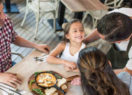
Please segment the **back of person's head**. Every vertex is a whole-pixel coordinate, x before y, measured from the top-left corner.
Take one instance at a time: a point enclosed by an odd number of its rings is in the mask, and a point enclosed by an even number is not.
[[[65,42],[69,42],[69,39],[66,38],[66,36],[69,32],[72,24],[75,23],[79,22],[80,23],[82,24],[80,20],[78,19],[72,19],[74,20],[69,21],[71,22],[65,23],[62,25],[64,33],[64,40]]]
[[[78,65],[80,72],[81,76],[82,88],[84,95],[130,95],[128,87],[119,79],[117,77],[113,71],[112,70],[111,66],[110,66],[107,58],[105,54],[99,50],[94,47],[90,47],[82,50],[81,51],[79,54]]]
[[[113,12],[115,13],[111,13],[106,15],[99,21],[97,25],[97,29],[99,33],[105,36],[105,40],[110,41],[108,42],[112,42],[124,40],[128,38],[132,33],[132,20],[127,16],[121,13],[119,13]]]

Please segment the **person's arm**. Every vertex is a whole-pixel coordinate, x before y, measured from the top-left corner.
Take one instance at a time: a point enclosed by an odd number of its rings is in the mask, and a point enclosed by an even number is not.
[[[84,43],[88,43],[93,42],[101,38],[99,36],[97,30],[97,29],[92,32],[86,37],[85,36]]]
[[[126,67],[122,69],[118,69],[114,70],[115,74],[119,74],[121,72],[127,72],[132,75],[132,70],[131,70]]]
[[[0,82],[3,83],[7,84],[15,88],[19,85],[17,84],[21,84],[22,83],[21,79],[17,77],[17,74],[9,73],[5,72],[7,73],[0,73]]]
[[[124,72],[124,69],[116,69],[114,70],[113,70],[116,75],[120,73],[120,72]]]
[[[73,69],[74,68],[76,68],[76,64],[72,62],[69,62],[69,61],[58,58],[56,57],[64,50],[65,46],[65,44],[66,43],[62,42],[60,43],[59,43],[55,49],[51,52],[47,58],[47,62],[49,63],[56,64],[62,64],[69,67]]]
[[[132,75],[132,45],[131,47],[128,54],[129,60],[128,60],[126,65],[124,69],[125,71]]]
[[[39,45],[29,41],[19,36],[17,36],[14,42],[14,44],[19,46],[31,48],[34,48],[40,51],[47,53],[49,52],[49,47],[46,45],[45,44],[41,45],[42,44]]]
[[[126,67],[125,69],[124,67],[124,71],[125,71],[132,75],[132,70],[131,70]]]

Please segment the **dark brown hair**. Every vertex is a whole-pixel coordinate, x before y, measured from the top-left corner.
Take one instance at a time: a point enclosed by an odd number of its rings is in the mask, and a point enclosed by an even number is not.
[[[108,42],[112,42],[124,40],[128,38],[132,33],[132,21],[128,16],[121,13],[113,12],[115,13],[111,13],[106,15],[99,21],[97,25],[97,29],[99,33],[105,36],[105,40],[110,41]]]
[[[119,79],[117,77],[113,71],[111,67],[108,63],[108,60],[105,54],[99,50],[94,47],[90,47],[82,50],[81,51],[79,54],[78,66],[80,71],[81,75],[82,88],[84,95],[130,95],[128,87]]]
[[[80,20],[76,19],[72,19],[74,20],[71,20],[71,22],[65,23],[63,24],[64,36],[64,40],[65,42],[69,42],[69,41],[66,37],[66,36],[69,32],[70,28],[73,23],[80,22],[82,24]]]

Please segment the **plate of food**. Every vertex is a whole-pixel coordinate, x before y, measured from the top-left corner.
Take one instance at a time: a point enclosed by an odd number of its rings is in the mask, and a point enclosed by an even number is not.
[[[28,82],[28,86],[30,90],[33,94],[34,95],[65,95],[65,94],[68,90],[68,82],[70,82],[73,78],[79,76],[77,75],[71,77],[65,78],[60,74],[56,72],[52,71],[44,71],[42,72],[36,72],[30,77]]]

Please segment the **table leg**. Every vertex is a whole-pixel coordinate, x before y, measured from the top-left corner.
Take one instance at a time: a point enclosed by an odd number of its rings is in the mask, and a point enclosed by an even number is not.
[[[63,3],[61,1],[59,4],[58,17],[59,25],[61,26],[62,25],[64,21],[65,9],[66,9]]]
[[[82,20],[83,16],[83,12],[76,12],[74,16],[74,18],[81,20]]]
[[[5,0],[4,8],[4,12],[7,13],[19,13],[19,11],[16,5],[17,4],[11,4],[10,0]]]
[[[65,12],[65,6],[64,5],[60,0],[59,5],[58,14],[58,18],[56,20],[56,31],[62,31],[63,29],[62,30],[62,25],[65,21],[66,22],[68,21],[64,18]],[[53,19],[49,19],[48,21],[51,26],[53,27]]]

